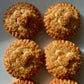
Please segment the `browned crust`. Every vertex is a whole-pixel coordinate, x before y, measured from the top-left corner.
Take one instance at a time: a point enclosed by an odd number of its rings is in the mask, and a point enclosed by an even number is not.
[[[17,40],[12,43],[8,48],[5,53],[4,57],[3,61],[4,59],[4,64],[7,72],[12,75],[12,76],[17,78],[18,80],[18,78],[21,79],[29,79],[36,75],[40,70],[42,66],[43,62],[43,58],[41,49],[39,47],[35,42],[28,39],[27,40],[25,39],[23,40]]]
[[[16,81],[15,81],[12,83],[10,84],[36,84],[34,82],[26,80],[18,80]]]
[[[64,79],[65,78],[69,78],[76,74],[79,70],[82,63],[83,56],[82,58],[81,52],[79,48],[80,47],[78,47],[73,43],[69,41],[61,40],[56,40],[54,41],[53,41],[46,47],[44,52],[45,56],[45,64],[46,68],[48,71],[50,73],[54,76],[58,78]]]
[[[8,32],[13,36],[17,38],[22,39],[30,38],[36,35],[40,30],[42,26],[43,21],[42,23],[42,17],[40,11],[33,5],[29,3],[25,2],[19,2],[15,4],[14,4],[8,8],[6,13],[4,14],[3,23],[4,21],[4,26],[7,31]],[[25,18],[26,17],[19,16],[18,18],[16,17],[15,16],[15,21],[13,22],[13,19],[12,22],[11,23],[9,19],[11,19],[10,17],[12,17],[12,19],[14,18],[13,14],[16,10],[21,11],[21,9],[26,10],[24,9],[31,11],[31,14],[29,14],[33,17],[31,17],[28,24],[24,22],[26,21]],[[22,25],[18,24],[17,21],[19,20]],[[19,17],[21,19],[18,19]],[[8,21],[5,20],[8,19]],[[22,30],[20,29],[23,28]],[[24,12],[23,13],[24,15]],[[28,17],[28,14],[27,15]],[[34,15],[36,16],[33,16]]]
[[[81,24],[81,17],[80,17],[80,12],[78,11],[77,8],[75,8],[75,6],[73,6],[72,4],[64,2],[61,3],[61,2],[59,2],[60,3],[54,4],[52,6],[50,6],[50,8],[48,8],[47,12],[45,13],[45,16],[44,16],[44,26],[45,26],[46,33],[51,37],[55,39],[67,39],[73,36],[73,35],[75,35],[79,29],[80,27],[80,24]],[[52,17],[49,14],[52,14],[53,13],[53,11],[58,10],[59,8],[63,6],[64,7],[65,6],[65,7],[69,7],[73,9],[73,11],[76,11],[77,14],[77,16],[78,17],[77,20],[75,18],[74,21],[77,21],[75,23],[76,28],[74,29],[73,28],[68,28],[72,26],[69,24],[70,25],[64,26],[65,28],[62,29],[58,24],[57,25],[55,25],[55,22],[51,24],[52,20],[54,18],[54,15],[52,15]],[[56,6],[58,6],[58,9],[55,9]],[[72,24],[73,22],[71,23]],[[52,9],[54,9],[52,10]],[[58,5],[59,5],[59,6]],[[73,21],[73,20],[72,20]]]
[[[56,79],[54,79],[48,84],[78,84],[76,81],[68,79],[62,79],[64,80],[60,79],[54,78]]]

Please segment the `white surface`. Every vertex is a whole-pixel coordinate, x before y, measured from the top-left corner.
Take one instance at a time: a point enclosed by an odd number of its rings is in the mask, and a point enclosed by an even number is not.
[[[69,40],[73,42],[78,46],[79,46],[82,52],[82,53],[84,57],[84,9],[83,4],[84,6],[84,0],[0,0],[0,84],[11,84],[12,81],[16,80],[16,79],[10,76],[5,70],[3,63],[3,58],[5,51],[10,44],[11,43],[15,40],[17,39],[13,37],[8,33],[7,33],[4,27],[3,26],[3,16],[6,11],[7,8],[11,5],[15,3],[20,1],[24,1],[34,4],[41,12],[42,16],[44,16],[44,14],[49,6],[60,1],[61,2],[69,2],[76,6],[80,12],[81,14],[81,22],[82,20],[81,28],[77,34],[73,37],[70,39]],[[55,39],[50,38],[45,32],[44,28],[42,28],[42,29],[38,34],[38,35],[31,39],[33,40],[39,45],[42,50],[44,50],[45,46],[51,42],[51,41]],[[48,73],[46,69],[45,68],[44,66],[41,70],[33,79],[36,83],[37,84],[48,84],[54,77]],[[80,84],[84,84],[84,60],[83,61],[83,65],[80,71],[80,73],[79,71],[75,77],[74,75],[74,79],[78,81],[79,83]]]

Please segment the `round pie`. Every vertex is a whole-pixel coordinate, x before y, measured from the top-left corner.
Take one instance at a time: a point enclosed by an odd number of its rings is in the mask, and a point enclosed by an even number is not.
[[[7,72],[13,76],[14,77],[21,79],[29,79],[36,75],[40,70],[42,66],[43,62],[43,58],[41,49],[39,47],[34,41],[30,40],[26,39],[28,40],[25,39],[23,40],[17,40],[12,43],[8,48],[5,53],[4,58],[4,64]]]
[[[18,80],[16,81],[15,81],[12,83],[10,84],[34,84],[34,82],[26,80]]]
[[[56,79],[58,78],[54,79],[48,84],[78,84],[76,81],[68,79],[62,79],[64,80],[60,79]]]
[[[45,14],[44,19],[44,23],[45,29],[48,34],[48,36],[49,34],[51,38],[52,37],[56,39],[67,39],[71,37],[76,34],[80,27],[81,19],[80,18],[80,14],[77,9],[78,8],[75,8],[72,4],[68,3],[61,2],[61,3],[54,4],[48,8],[47,12]]]
[[[33,5],[29,3],[25,2],[19,2],[15,4],[14,4],[8,8],[6,13],[4,14],[4,18],[3,19],[5,28],[11,35],[20,39],[23,39],[30,38],[36,35],[40,30],[42,26],[42,17],[40,11]]]
[[[61,78],[62,79],[71,77],[77,73],[82,63],[82,58],[81,51],[79,49],[79,47],[78,47],[73,43],[69,41],[60,40],[57,40],[53,41],[46,47],[44,52],[45,56],[45,64],[46,68],[48,71],[50,73],[54,76],[58,78]]]

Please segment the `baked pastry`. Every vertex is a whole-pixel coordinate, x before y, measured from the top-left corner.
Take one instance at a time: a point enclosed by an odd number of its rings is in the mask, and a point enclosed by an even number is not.
[[[56,79],[58,78],[54,79],[48,84],[78,84],[76,81],[68,79],[62,79],[64,80],[60,79]]]
[[[81,51],[79,49],[79,47],[78,47],[73,43],[69,41],[60,40],[57,40],[53,41],[46,47],[44,52],[45,56],[45,64],[46,68],[48,71],[50,73],[54,76],[58,78],[61,78],[62,79],[71,77],[77,73],[82,63],[82,58]]]
[[[18,80],[12,83],[10,84],[34,84],[34,82],[26,80]]]
[[[14,4],[8,8],[6,13],[4,14],[4,18],[3,19],[5,28],[11,35],[16,37],[20,39],[24,39],[33,37],[34,36],[38,33],[41,28],[42,24],[42,17],[40,11],[33,5],[29,3],[25,2],[19,2],[15,4]]]
[[[8,48],[5,53],[4,58],[4,64],[7,72],[13,76],[14,77],[21,79],[29,79],[36,75],[39,71],[42,66],[43,62],[43,59],[42,52],[38,45],[33,41],[27,39],[27,40],[25,39],[23,40],[17,40],[12,43]]]
[[[60,2],[61,3],[54,4],[48,8],[47,12],[45,14],[44,19],[44,23],[45,29],[48,34],[48,36],[49,34],[51,38],[52,37],[56,39],[67,39],[71,37],[76,34],[78,30],[80,27],[81,19],[80,18],[80,14],[76,8],[71,4],[70,3]]]

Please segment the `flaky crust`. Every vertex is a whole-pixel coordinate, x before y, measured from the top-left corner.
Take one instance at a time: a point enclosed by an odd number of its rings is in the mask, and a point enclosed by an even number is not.
[[[14,77],[21,79],[29,79],[36,75],[39,71],[42,66],[43,62],[43,59],[42,52],[38,45],[33,41],[27,39],[27,40],[25,39],[23,40],[17,40],[12,43],[8,48],[5,53],[4,58],[4,64],[7,72],[13,76]]]
[[[58,78],[54,79],[48,84],[78,84],[76,81],[68,79],[62,79],[64,80],[60,79],[56,79]]]
[[[10,84],[36,84],[34,82],[26,80],[18,80],[12,83]]]
[[[52,37],[56,39],[67,39],[71,37],[76,34],[80,27],[81,20],[80,15],[80,13],[78,11],[72,4],[64,2],[59,3],[55,4],[54,4],[48,8],[47,12],[45,14],[44,19],[44,23],[45,29],[48,34],[48,36],[49,34],[51,38]]]
[[[11,35],[16,37],[20,39],[30,38],[30,37],[34,36],[38,33],[41,28],[42,24],[42,17],[40,11],[33,5],[29,3],[23,2],[19,2],[15,4],[14,4],[8,8],[6,14],[5,12],[3,20],[5,28]]]
[[[54,76],[58,78],[61,78],[62,79],[71,77],[77,73],[82,63],[82,58],[81,51],[79,49],[79,47],[78,47],[73,43],[69,41],[60,40],[57,40],[53,41],[46,47],[44,52],[45,56],[45,64],[46,68],[48,71],[50,73]]]

